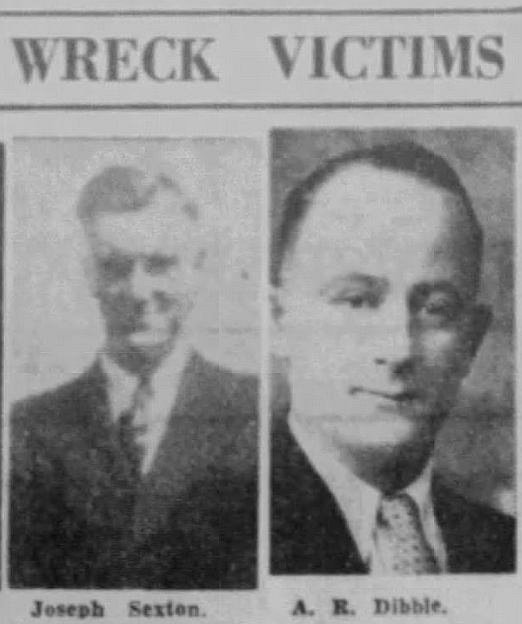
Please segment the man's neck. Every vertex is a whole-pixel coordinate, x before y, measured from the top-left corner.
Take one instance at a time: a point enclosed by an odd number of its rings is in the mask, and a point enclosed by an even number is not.
[[[180,347],[181,339],[178,337],[168,343],[155,348],[145,349],[129,348],[127,345],[123,346],[114,341],[108,340],[104,348],[104,352],[109,359],[126,372],[132,375],[139,376],[152,377],[156,371],[160,368],[164,361],[173,356]]]
[[[105,346],[100,353],[101,364],[108,382],[108,391],[111,404],[111,413],[116,417],[122,409],[127,409],[140,377],[147,377],[147,373],[143,370],[139,371],[131,370],[123,366],[111,356],[111,352]],[[186,340],[180,340],[176,345],[176,349],[171,350],[169,354],[161,360],[160,364],[150,371],[147,382],[153,395],[160,398],[164,395],[170,401],[176,393],[182,377],[183,372],[191,353],[190,343]]]
[[[432,495],[433,457],[429,458],[423,469],[412,477],[390,480],[377,477],[372,473],[362,477],[353,470],[354,463],[346,461],[346,451],[343,457],[338,448],[312,428],[303,426],[303,422],[291,413],[288,420],[290,431],[313,468],[321,478],[335,500],[348,527],[363,560],[369,562],[376,553],[375,536],[374,532],[376,515],[384,492],[401,491],[409,495],[417,504],[423,526],[429,536],[430,543],[437,553],[437,558],[444,569],[446,558],[445,551],[436,520]]]
[[[433,441],[423,441],[423,443],[406,443],[396,447],[370,448],[338,448],[337,451],[342,462],[360,479],[384,494],[391,494],[405,489],[422,473],[433,454]]]
[[[305,418],[300,418],[298,414],[292,413],[290,420],[297,424],[310,440],[315,439],[317,444],[322,448],[324,453],[328,454],[350,470],[353,475],[373,488],[384,494],[390,494],[407,488],[424,470],[434,453],[435,430],[431,430],[417,433],[414,440],[408,440],[395,444],[390,443],[349,445],[346,440],[342,443],[337,439],[316,426]]]

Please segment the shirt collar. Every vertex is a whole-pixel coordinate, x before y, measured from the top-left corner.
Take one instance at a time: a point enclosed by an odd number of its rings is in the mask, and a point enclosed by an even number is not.
[[[108,383],[108,393],[111,416],[116,420],[123,411],[131,407],[133,396],[139,382],[139,377],[122,368],[109,355],[104,347],[99,354],[99,361]],[[186,338],[180,337],[171,353],[162,361],[159,367],[155,370],[150,379],[150,385],[151,395],[160,397],[170,393],[171,388],[175,396],[179,380],[188,360],[191,350],[190,343]],[[174,397],[166,397],[167,401]]]
[[[368,561],[373,550],[373,533],[375,528],[377,512],[382,495],[378,490],[356,476],[335,454],[331,453],[319,436],[313,435],[301,425],[295,415],[291,413],[289,419],[289,426],[294,436],[314,468],[326,484],[337,503],[346,521],[351,534],[364,561]],[[433,458],[431,458],[417,479],[407,487],[403,491],[413,498],[418,506],[423,526],[432,525],[435,521],[431,489],[433,470]]]

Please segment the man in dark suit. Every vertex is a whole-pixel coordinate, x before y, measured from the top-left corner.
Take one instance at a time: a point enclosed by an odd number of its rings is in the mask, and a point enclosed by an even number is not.
[[[12,587],[76,588],[253,588],[256,584],[257,455],[257,385],[254,377],[234,374],[208,362],[191,347],[185,328],[197,294],[201,264],[204,260],[198,211],[173,180],[163,175],[152,177],[133,167],[110,167],[93,178],[84,188],[77,207],[90,247],[87,271],[93,294],[98,300],[106,328],[106,340],[95,363],[84,374],[61,387],[14,405],[11,423],[12,437],[10,573]]]
[[[417,144],[404,142],[348,152],[327,161],[293,189],[285,204],[273,277],[277,289],[278,321],[288,361],[288,403],[273,412],[271,466],[271,571],[275,574],[416,574],[504,572],[514,571],[514,519],[458,496],[434,474],[433,450],[437,434],[454,402],[490,321],[490,309],[477,301],[482,251],[482,233],[465,188],[448,162]]]

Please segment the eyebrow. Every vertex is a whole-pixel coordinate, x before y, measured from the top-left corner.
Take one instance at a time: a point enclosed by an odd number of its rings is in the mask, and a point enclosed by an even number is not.
[[[149,260],[164,261],[172,261],[176,262],[179,261],[179,254],[175,252],[173,253],[163,253],[155,251],[151,251],[150,253],[136,253],[128,252],[116,249],[112,249],[108,253],[97,257],[98,260],[102,262],[116,260],[127,260],[132,261],[138,258]]]
[[[164,253],[155,251],[150,253],[144,253],[138,254],[138,258],[139,257],[145,258],[151,260],[179,260],[179,253]]]
[[[447,280],[436,280],[432,281],[426,281],[416,284],[413,289],[413,294],[419,293],[424,294],[430,294],[434,292],[441,292],[452,296],[456,298],[461,302],[463,302],[463,297],[455,285],[451,282]]]
[[[358,272],[353,272],[346,275],[335,277],[325,285],[322,286],[319,292],[320,296],[328,296],[336,293],[340,291],[344,288],[349,288],[354,286],[363,288],[369,292],[377,293],[382,296],[386,294],[390,287],[389,280],[384,277],[376,276]],[[464,297],[453,283],[447,280],[425,280],[413,285],[409,296],[415,296],[421,294],[427,295],[437,292],[444,293],[456,298],[460,304],[464,304]]]
[[[389,287],[389,282],[386,278],[357,272],[352,272],[352,273],[334,278],[325,285],[321,286],[320,293],[321,295],[330,293],[333,291],[340,290],[345,287],[349,287],[355,285],[361,286],[369,290],[381,292],[387,291]]]

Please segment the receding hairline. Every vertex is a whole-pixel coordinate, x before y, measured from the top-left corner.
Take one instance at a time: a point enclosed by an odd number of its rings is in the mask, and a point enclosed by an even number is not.
[[[477,282],[479,282],[482,262],[483,232],[472,205],[471,200],[457,173],[445,159],[415,143],[406,142],[397,144],[399,155],[394,161],[393,156],[394,144],[380,145],[371,148],[359,150],[351,150],[333,158],[328,159],[292,188],[286,199],[280,235],[278,254],[272,270],[272,280],[276,286],[280,286],[285,267],[291,260],[317,195],[327,186],[330,181],[352,169],[362,167],[391,172],[414,179],[421,183],[448,194],[456,199],[455,205],[470,227],[466,229],[466,235],[470,238],[477,264]],[[413,150],[421,156],[422,166],[418,170],[414,168],[415,160],[403,162],[401,150]],[[436,172],[427,170],[426,165],[433,161],[438,168]]]

